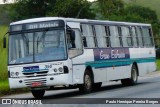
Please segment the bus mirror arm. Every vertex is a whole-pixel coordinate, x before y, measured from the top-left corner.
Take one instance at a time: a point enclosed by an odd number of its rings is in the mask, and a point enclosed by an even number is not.
[[[3,48],[6,48],[6,37],[4,37],[3,40]]]
[[[3,42],[3,48],[6,48],[6,35],[10,32],[8,32],[4,35]]]

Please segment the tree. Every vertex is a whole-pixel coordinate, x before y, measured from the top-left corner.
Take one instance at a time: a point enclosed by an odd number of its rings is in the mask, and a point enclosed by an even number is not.
[[[10,14],[11,17],[13,21],[18,20],[20,20],[28,18],[42,17],[46,16],[46,15],[49,10],[50,12],[53,5],[54,7],[54,5],[56,1],[57,0],[16,0],[16,3],[13,4],[11,9],[9,10],[11,11]]]
[[[157,35],[155,34],[159,34],[160,30],[159,31],[160,26],[159,23],[160,25],[158,18],[158,17],[155,11],[150,9],[150,8],[140,6],[134,5],[130,6],[129,5],[126,9],[125,7],[125,18],[124,18],[125,20],[135,22],[148,23],[152,24],[154,34]],[[137,17],[137,19],[134,18]]]
[[[112,15],[117,15],[122,13],[124,8],[124,4],[122,0],[98,0],[99,9],[101,14],[102,14],[104,18],[109,18],[111,14]]]
[[[95,16],[94,12],[93,14],[91,7],[90,9],[91,3],[87,2],[89,1],[83,0],[64,0],[66,1],[62,0],[57,0],[57,3],[56,1],[55,5],[52,10],[54,11],[49,12],[48,16],[61,16],[65,17],[80,18],[94,18]]]
[[[160,34],[160,29],[159,31],[160,25],[157,15],[155,11],[150,9],[150,8],[140,6],[136,5],[130,5],[124,6],[124,2],[123,4],[122,0],[98,0],[98,5],[100,6],[98,6],[100,14],[102,14],[102,19],[105,19],[115,21],[123,21],[127,22],[144,23],[148,23],[152,24],[153,30],[153,31],[155,35]]]
[[[90,8],[90,4],[91,5],[88,1],[84,0],[17,0],[17,1],[12,7],[10,10],[10,15],[13,21],[25,19],[30,18],[42,17],[49,16],[54,16],[69,17],[86,18],[93,18],[95,17],[94,12],[93,14]]]
[[[136,14],[142,18],[143,18],[143,22],[148,22],[153,23],[158,22],[158,18],[156,12],[155,11],[150,9],[150,8],[139,6],[135,5],[131,5],[133,6],[130,6],[125,9],[125,13],[130,14]]]
[[[4,5],[0,5],[0,25],[8,25],[11,21],[9,15],[8,17],[9,10],[11,6],[10,4],[2,4]]]

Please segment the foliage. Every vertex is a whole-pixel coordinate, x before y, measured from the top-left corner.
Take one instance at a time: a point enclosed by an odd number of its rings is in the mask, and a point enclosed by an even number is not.
[[[160,70],[160,59],[158,59],[156,60],[157,70]]]
[[[4,24],[8,24],[12,21],[11,20],[8,14],[9,14],[10,10],[9,12],[11,5],[10,4],[6,4],[4,5],[0,5],[0,25]]]
[[[124,4],[122,0],[98,0],[99,10],[101,14],[102,14],[104,18],[108,18],[112,15],[118,15],[122,13],[124,8]]]
[[[95,17],[94,12],[93,14],[90,8],[90,4],[91,5],[88,1],[84,0],[50,0],[17,0],[17,3],[13,4],[11,9],[10,11],[10,15],[13,21],[25,19],[30,18],[42,17],[49,16],[57,16],[66,17],[89,18],[93,18]]]
[[[160,33],[159,27],[160,29],[160,25],[156,12],[147,7],[144,7],[136,5],[125,5],[123,1],[121,0],[98,0],[98,6],[99,10],[98,12],[103,15],[102,16],[101,19],[105,19],[115,21],[123,21],[128,22],[143,23],[147,23],[152,24],[153,30],[153,31],[155,35],[160,34],[159,31]]]
[[[160,48],[157,48],[156,51],[156,58],[159,59],[160,59]]]
[[[152,25],[154,34],[159,34],[159,28],[160,28],[158,19],[157,15],[155,11],[150,9],[151,8],[145,7],[144,7],[136,5],[131,5],[133,6],[129,6],[125,9],[125,13],[127,17],[126,16],[125,20],[137,22],[146,23],[151,23]],[[135,19],[136,17],[136,21]]]
[[[6,32],[7,32],[8,28],[5,26],[0,26],[0,44],[1,42],[0,47],[0,80],[5,80],[7,77],[7,49],[3,49],[3,45],[2,47],[3,41],[3,37]]]
[[[64,0],[66,1],[62,0],[57,0],[56,4],[55,2],[55,6],[53,10],[53,11],[50,12],[49,15],[54,16],[61,16],[66,17],[81,18],[94,18],[95,16],[90,7],[91,5],[88,1],[84,0]]]
[[[25,19],[30,18],[42,17],[46,16],[46,15],[49,10],[50,12],[53,6],[54,8],[54,5],[56,1],[57,0],[16,0],[17,2],[13,4],[10,10],[10,15],[13,21]]]
[[[159,20],[160,18],[160,10],[159,12],[160,8],[159,3],[160,5],[160,0],[122,0],[128,5],[137,5],[150,8],[151,9],[155,11],[156,11],[158,18]]]
[[[157,15],[156,15],[155,11],[154,11],[149,8],[136,5],[131,5],[133,6],[129,6],[125,9],[125,13],[132,14],[136,14],[140,16],[142,19],[143,17],[143,21],[146,22],[154,23],[158,21]]]

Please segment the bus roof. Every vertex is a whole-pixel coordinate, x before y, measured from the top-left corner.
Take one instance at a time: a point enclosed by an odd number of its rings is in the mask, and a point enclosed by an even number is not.
[[[15,22],[12,22],[10,25],[22,24],[29,23],[39,22],[44,21],[59,20],[63,20],[67,22],[74,22],[85,23],[89,23],[104,24],[115,24],[122,25],[137,26],[151,26],[151,24],[137,23],[126,22],[114,21],[102,20],[98,20],[84,19],[69,18],[57,17],[43,17],[39,18],[35,18],[23,20]]]

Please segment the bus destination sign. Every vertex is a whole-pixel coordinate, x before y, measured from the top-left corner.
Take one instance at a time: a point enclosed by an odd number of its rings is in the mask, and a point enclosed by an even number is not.
[[[44,28],[57,27],[61,26],[59,22],[60,21],[49,21],[51,22],[46,22],[34,23],[26,24],[26,28],[24,28],[28,30],[29,29],[33,29]]]
[[[19,25],[12,25],[10,30],[13,31],[29,30],[36,29],[46,28],[57,27],[64,27],[64,21],[60,20],[55,20],[57,21],[52,21],[38,22],[30,23]]]

